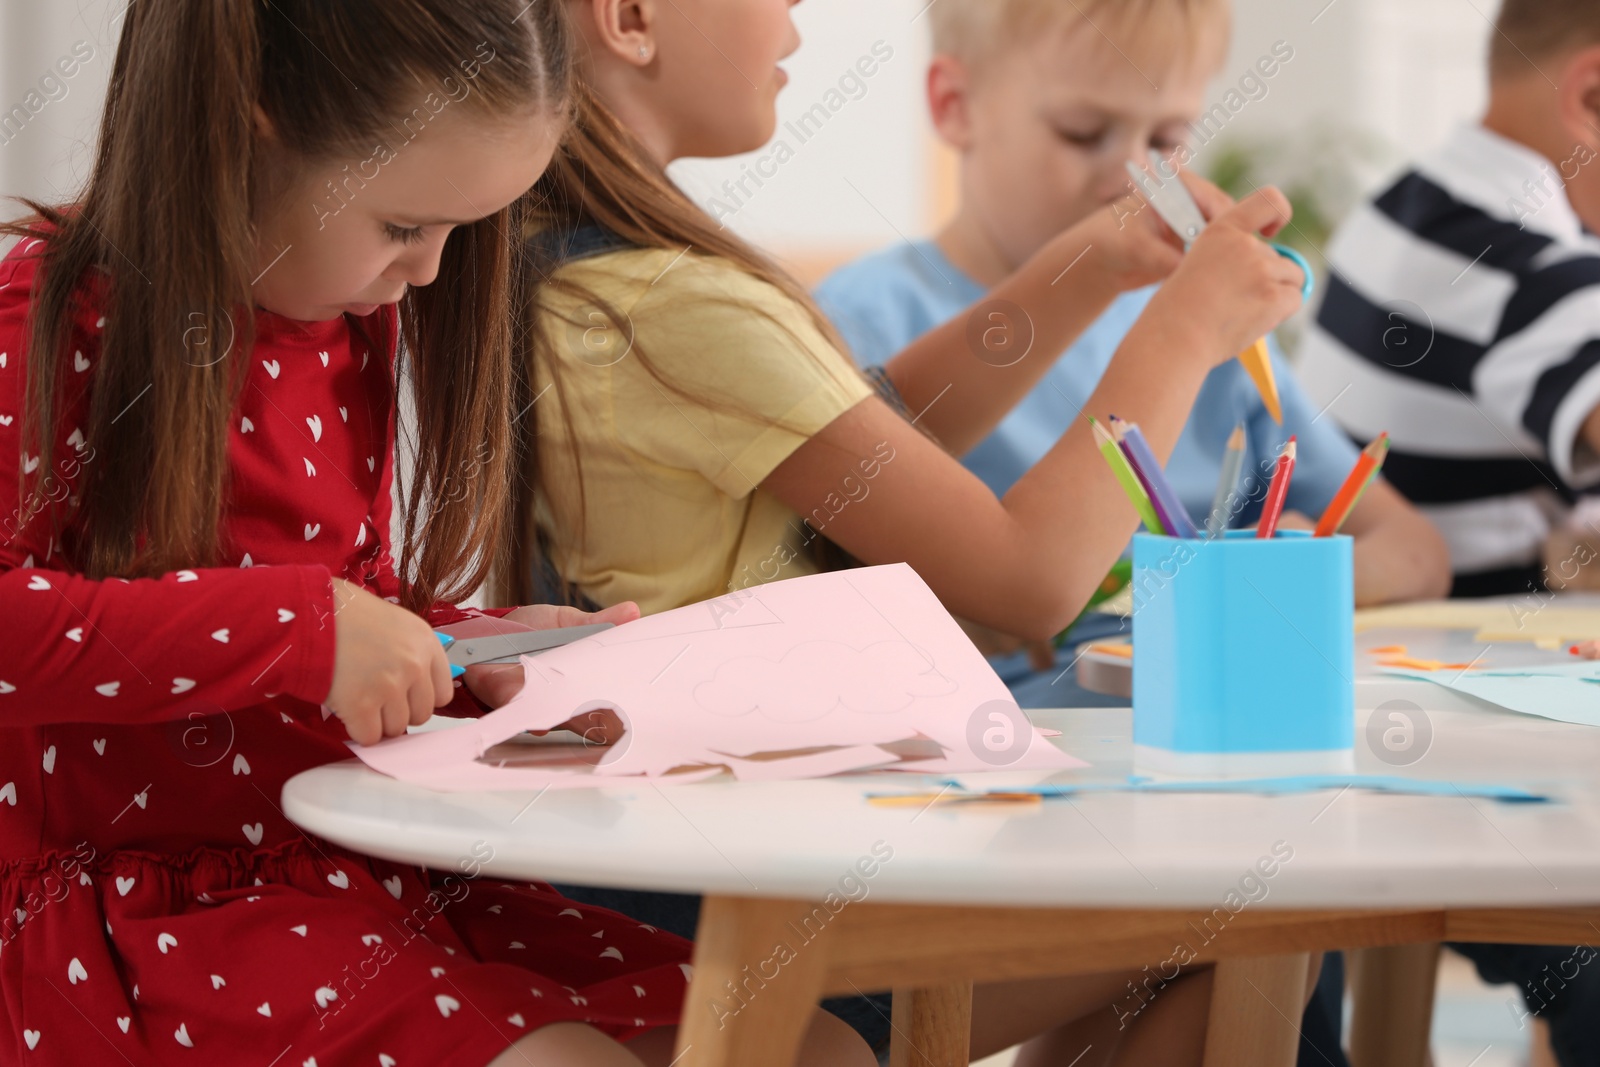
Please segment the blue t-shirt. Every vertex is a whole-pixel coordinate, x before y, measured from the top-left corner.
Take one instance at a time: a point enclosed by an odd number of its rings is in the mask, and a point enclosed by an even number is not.
[[[1196,523],[1203,526],[1215,495],[1226,443],[1236,424],[1244,423],[1247,441],[1243,481],[1254,493],[1232,524],[1239,528],[1255,523],[1276,456],[1291,434],[1298,436],[1298,459],[1286,506],[1316,518],[1329,503],[1358,458],[1357,450],[1333,419],[1323,417],[1304,395],[1274,344],[1273,359],[1284,415],[1284,426],[1275,425],[1247,372],[1238,361],[1230,361],[1209,373],[1165,472]],[[948,260],[933,241],[900,245],[866,257],[835,271],[816,291],[818,301],[848,342],[857,361],[864,366],[884,363],[919,337],[981,301],[987,291]],[[1089,400],[1123,338],[1156,291],[1150,288],[1121,295],[1052,366],[1038,386],[1013,409],[993,432],[963,458],[963,462],[1000,497],[1062,437]]]

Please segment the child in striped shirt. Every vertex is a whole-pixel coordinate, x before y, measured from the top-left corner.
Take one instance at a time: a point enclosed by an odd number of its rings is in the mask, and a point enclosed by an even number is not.
[[[1582,492],[1600,487],[1600,241],[1592,234],[1600,225],[1600,7],[1591,0],[1505,0],[1491,45],[1490,104],[1482,123],[1464,128],[1344,224],[1328,250],[1334,274],[1303,355],[1303,382],[1359,442],[1388,429],[1393,443],[1384,474],[1439,525],[1452,549],[1456,595],[1489,595],[1593,586],[1600,571],[1600,556],[1586,544],[1600,540],[1600,518],[1577,504]],[[1600,1063],[1600,967],[1565,972],[1577,950],[1553,946],[1451,945],[1474,961],[1486,982],[1517,984],[1531,1013],[1549,1023],[1552,1048],[1562,1065]],[[1573,648],[1576,655],[1597,654],[1590,642]]]
[[[1587,576],[1546,544],[1600,541],[1600,523],[1574,510],[1582,494],[1600,487],[1600,242],[1592,232],[1600,226],[1600,7],[1584,0],[1506,0],[1492,40],[1489,109],[1481,122],[1464,128],[1346,222],[1328,249],[1334,274],[1303,354],[1303,381],[1313,398],[1362,443],[1388,430],[1393,444],[1384,475],[1438,524],[1450,545],[1457,595],[1489,595],[1593,585],[1600,564],[1590,552]]]

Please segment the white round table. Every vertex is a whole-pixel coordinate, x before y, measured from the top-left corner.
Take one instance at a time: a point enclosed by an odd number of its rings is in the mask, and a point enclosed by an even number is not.
[[[782,1063],[805,1010],[820,994],[893,986],[956,1011],[972,980],[1158,963],[1179,936],[1198,943],[1196,957],[1267,968],[1239,975],[1252,984],[1291,977],[1300,953],[1328,948],[1460,939],[1577,943],[1600,921],[1600,731],[1498,711],[1426,711],[1433,741],[1419,760],[1398,768],[1367,749],[1357,722],[1358,772],[1520,785],[1555,796],[1549,804],[1508,804],[1476,798],[1381,795],[1354,790],[1282,796],[1100,793],[1027,805],[876,806],[864,793],[925,788],[932,779],[886,774],[779,783],[625,784],[538,793],[438,793],[387,779],[354,762],[318,767],[287,782],[282,799],[287,815],[306,830],[364,853],[442,868],[489,846],[484,872],[501,877],[707,894],[690,1005],[724,996],[722,983],[759,958],[805,914],[829,932],[785,969],[786,993],[756,999],[726,1028],[686,1007],[683,1064]],[[1032,713],[1039,724],[1064,731],[1057,742],[1093,765],[1055,780],[1119,781],[1132,771],[1129,711],[1087,709]],[[960,776],[971,785],[1015,783],[1019,778],[1000,774]],[[919,1022],[917,1047],[939,1046],[939,1035]]]
[[[1600,902],[1600,731],[1506,713],[1427,712],[1434,736],[1428,752],[1408,767],[1380,762],[1357,737],[1358,772],[1524,785],[1561,798],[1551,804],[1509,804],[1480,799],[1380,795],[1356,790],[1282,796],[1101,793],[1024,805],[885,807],[868,804],[865,793],[938,789],[935,778],[889,774],[772,783],[715,782],[675,787],[633,783],[535,793],[440,793],[390,780],[353,761],[314,769],[287,783],[282,801],[289,817],[313,833],[368,854],[444,868],[485,842],[493,851],[486,873],[569,883],[761,897],[820,898],[877,843],[894,853],[866,883],[869,896],[877,901],[1097,907],[1211,906],[1278,841],[1293,854],[1269,881],[1263,907],[1564,905]],[[1064,731],[1057,743],[1094,765],[1051,780],[1118,781],[1131,773],[1130,716],[1123,708],[1034,712],[1036,722]],[[1016,782],[1023,775],[960,775],[969,784]]]

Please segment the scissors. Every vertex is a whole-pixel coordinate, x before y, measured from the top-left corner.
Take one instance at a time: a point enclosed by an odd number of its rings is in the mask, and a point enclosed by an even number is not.
[[[1160,217],[1183,241],[1187,250],[1206,227],[1206,220],[1189,191],[1178,178],[1178,169],[1152,149],[1149,153],[1150,166],[1148,170],[1129,160],[1126,166],[1135,186]],[[1281,404],[1266,342],[1264,337],[1239,357],[1258,389],[1275,423],[1282,424]],[[1280,255],[1293,261],[1303,271],[1302,300],[1308,302],[1314,290],[1314,275],[1308,262],[1299,252],[1287,246],[1275,243],[1270,246]]]
[[[524,631],[460,638],[435,630],[436,636],[446,651],[452,678],[461,677],[469,665],[514,662],[522,655],[531,655],[570,643],[614,627],[610,622],[582,626],[534,631]]]

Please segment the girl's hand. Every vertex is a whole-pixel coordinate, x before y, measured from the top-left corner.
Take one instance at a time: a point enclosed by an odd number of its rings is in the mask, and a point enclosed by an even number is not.
[[[1154,209],[1138,193],[1131,193],[1079,223],[1056,240],[1089,248],[1087,264],[1120,292],[1141,288],[1162,281],[1175,271],[1184,258],[1184,242],[1168,228]],[[1209,222],[1234,206],[1234,200],[1209,181],[1185,171],[1178,175]]]
[[[433,710],[452,700],[453,686],[446,654],[426,620],[343,579],[334,578],[336,654],[333,682],[325,703],[342,721],[351,739],[364,746],[406,732],[407,725],[420,725],[432,715]]]
[[[599,623],[623,624],[638,619],[641,613],[635,603],[623,602],[596,613],[587,613],[570,606],[536,605],[517,608],[504,617],[474,619],[440,628],[458,637],[532,630],[555,629]],[[487,705],[496,709],[514,698],[524,685],[524,672],[520,663],[475,665],[467,668],[464,680],[470,690]],[[576,717],[559,727],[579,734],[592,744],[608,744],[620,738],[624,730],[620,718],[610,711],[592,711]]]
[[[1290,203],[1276,188],[1266,186],[1242,200],[1211,223],[1191,247],[1180,266],[1152,300],[1186,328],[1212,366],[1236,357],[1291,315],[1301,306],[1304,277],[1300,268],[1259,238],[1275,235],[1291,217]]]

